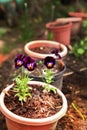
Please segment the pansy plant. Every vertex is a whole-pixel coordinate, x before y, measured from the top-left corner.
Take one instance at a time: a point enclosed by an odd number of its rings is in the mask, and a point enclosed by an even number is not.
[[[30,90],[33,89],[27,85],[28,81],[33,80],[28,76],[30,75],[25,74],[23,70],[24,68],[28,70],[28,72],[33,71],[37,66],[38,65],[36,60],[35,60],[29,56],[21,55],[23,54],[18,54],[15,59],[15,68],[17,69],[21,68],[22,69],[22,73],[15,78],[15,85],[14,90],[16,93],[15,97],[16,95],[23,104],[24,101],[25,103],[27,99],[29,96],[33,96],[30,94]],[[45,92],[49,91],[47,92],[54,91],[52,92],[56,93],[56,88],[52,87],[49,87],[49,83],[50,84],[52,83],[54,78],[52,70],[54,67],[56,63],[56,60],[51,56],[47,56],[43,61],[43,63],[42,61],[39,63],[43,64],[42,63],[45,65],[45,70],[44,68],[42,78],[44,77],[45,80],[43,81],[48,85],[45,85],[43,86],[44,90],[44,92]],[[54,53],[57,57],[58,55],[58,59],[61,59],[60,55],[58,54],[57,50],[55,50],[51,53]]]
[[[48,84],[44,86],[44,89],[48,91],[49,92],[50,91],[54,91],[52,92],[56,93],[56,89],[52,87],[53,88],[49,88],[48,85],[52,83],[54,78],[53,74],[52,69],[54,66],[56,62],[54,58],[50,56],[47,56],[44,60],[44,64],[46,67],[43,71],[44,78],[45,80],[44,81]]]
[[[30,91],[31,88],[29,87],[27,87],[27,83],[30,79],[31,80],[28,76],[29,75],[24,74],[23,69],[24,68],[25,68],[29,71],[33,71],[36,66],[35,59],[34,61],[31,57],[22,55],[23,54],[18,54],[16,58],[15,59],[15,68],[17,69],[22,68],[22,73],[15,78],[15,85],[14,90],[16,93],[15,97],[16,95],[19,99],[19,101],[24,102],[26,102],[27,98],[27,97],[31,96]]]
[[[53,51],[50,53],[55,54],[56,58],[57,57],[59,64],[60,64],[64,67],[65,64],[64,63],[61,58],[60,53],[59,55],[59,50],[57,49],[53,49],[55,50],[51,50]]]

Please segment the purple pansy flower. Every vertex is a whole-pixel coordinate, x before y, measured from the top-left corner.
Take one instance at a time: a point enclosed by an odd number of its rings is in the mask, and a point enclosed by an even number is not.
[[[51,53],[56,54],[54,55],[58,56],[59,59],[61,59],[61,57],[59,53],[59,50],[58,49],[54,49],[54,51],[53,49]]]
[[[55,59],[53,57],[49,56],[48,56],[44,59],[44,63],[48,69],[50,69],[54,67],[55,63]]]
[[[25,56],[23,60],[23,64],[25,68],[27,68],[27,64],[30,63],[31,59],[29,56]]]
[[[25,56],[21,54],[18,54],[16,58],[15,59],[15,68],[17,69],[23,65],[23,59]]]
[[[28,56],[24,58],[23,61],[24,67],[28,69],[29,71],[33,71],[35,69],[36,65],[36,64],[35,60]]]

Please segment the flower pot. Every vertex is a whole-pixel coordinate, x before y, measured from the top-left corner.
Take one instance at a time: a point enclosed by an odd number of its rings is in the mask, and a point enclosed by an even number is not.
[[[71,34],[71,31],[72,23],[70,22],[67,23],[62,21],[53,21],[55,22],[50,22],[46,24],[46,28],[53,33],[53,39],[56,41],[66,45],[67,47],[70,43],[70,40],[71,36],[70,38]]]
[[[64,66],[62,70],[57,73],[53,74],[54,78],[53,77],[53,82],[51,84],[55,86],[57,88],[61,90],[62,90],[63,84],[63,75],[66,70],[66,66]],[[35,76],[37,75],[31,73],[30,76],[31,79],[32,77],[32,80],[41,81],[43,82],[44,78],[43,80],[43,77],[39,76]],[[43,71],[43,68],[42,69]],[[26,71],[26,73],[27,73],[27,72]]]
[[[5,91],[9,91],[9,88],[10,90],[13,86],[13,84],[9,86],[3,91],[2,92],[0,96],[0,108],[1,112],[5,115],[6,119],[6,123],[7,123],[8,130],[55,130],[56,128],[57,123],[59,119],[61,119],[64,115],[65,117],[65,115],[67,111],[67,102],[66,98],[62,92],[58,89],[57,88],[57,93],[58,93],[62,100],[62,106],[59,112],[49,117],[37,119],[26,118],[15,114],[9,110],[7,108],[4,103]],[[42,82],[35,81],[30,81],[29,84],[38,84],[42,86],[42,85],[46,85]],[[53,87],[51,84],[49,87]]]
[[[0,54],[0,64],[1,64],[7,60],[8,59],[8,55],[6,55]]]
[[[46,40],[34,40],[36,41],[32,41],[28,43],[26,43],[24,49],[26,54],[27,54],[32,57],[36,59],[43,59],[48,56],[53,56],[55,58],[57,57],[53,54],[47,52],[45,53],[43,52],[41,53],[33,51],[32,49],[41,48],[41,52],[43,47],[44,47],[52,49],[56,48],[57,49],[62,50],[60,51],[59,52],[60,55],[63,59],[67,54],[67,47],[65,45],[61,44],[58,42]]]
[[[87,17],[87,13],[83,12],[69,12],[69,16],[74,17],[79,17],[83,19],[86,19]]]
[[[61,21],[68,22],[72,22],[71,34],[71,38],[76,36],[79,32],[82,22],[82,18],[74,17],[69,17],[65,18],[59,18],[55,20],[57,21]]]

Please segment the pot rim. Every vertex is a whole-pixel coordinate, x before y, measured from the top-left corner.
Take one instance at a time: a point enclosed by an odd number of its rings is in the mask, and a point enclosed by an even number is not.
[[[4,103],[4,98],[5,94],[2,90],[0,97],[0,109],[3,114],[8,118],[16,122],[21,123],[21,121],[23,125],[24,124],[29,125],[27,124],[31,125],[35,125],[34,126],[46,124],[52,123],[57,121],[65,115],[67,111],[67,106],[68,108],[67,103],[67,101],[65,95],[60,91],[62,90],[57,89],[58,94],[62,97],[63,104],[61,110],[57,113],[54,115],[50,117],[37,119],[32,119],[19,116],[15,114],[8,110]],[[42,84],[46,84],[45,83],[38,81],[33,82],[35,81],[30,81],[27,83],[34,84],[38,83],[42,85]],[[11,88],[12,88],[14,84],[9,85],[7,88],[4,89],[7,91]],[[50,87],[55,87],[52,85],[50,85]]]
[[[57,18],[56,21],[60,21],[64,22],[62,21],[67,22],[74,22],[72,23],[77,22],[81,22],[82,20],[82,18],[78,17],[68,17],[64,18]]]
[[[59,54],[62,58],[63,57],[67,55],[67,51],[68,51],[66,46],[63,44],[55,41],[45,40],[34,40],[36,41],[31,41],[25,44],[24,49],[25,52],[29,55],[35,58],[43,59],[48,56],[51,56],[55,58],[56,60],[57,56],[56,58],[55,54],[43,54],[32,51],[30,48],[34,48],[32,47],[33,45],[35,49],[35,47],[39,47],[42,46],[40,47],[45,46],[52,48],[51,47],[59,48],[60,46],[62,50],[62,52],[59,52]],[[40,44],[43,43],[43,45]]]
[[[78,17],[87,18],[87,13],[83,12],[69,12],[69,16]]]
[[[70,28],[72,26],[72,22],[68,21],[70,22],[65,22],[61,21],[63,22],[59,21],[55,21],[53,22],[48,22],[46,25],[46,27],[47,29],[56,31],[58,29],[63,29]],[[62,23],[62,24],[67,23],[65,25],[61,25],[57,26],[55,25],[59,24]]]

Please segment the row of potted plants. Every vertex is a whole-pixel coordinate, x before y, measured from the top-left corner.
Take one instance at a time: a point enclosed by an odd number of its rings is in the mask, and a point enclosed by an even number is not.
[[[44,40],[41,41],[33,41],[29,43],[26,44],[24,48],[25,52],[28,55],[19,54],[15,57],[14,62],[14,66],[16,70],[17,68],[17,74],[18,74],[13,81],[13,84],[10,85],[1,92],[0,97],[0,110],[5,116],[8,130],[40,130],[55,130],[58,122],[62,117],[66,115],[68,105],[67,104],[67,100],[65,96],[61,90],[62,88],[62,82],[63,74],[65,71],[66,67],[62,59],[66,56],[67,52],[67,47],[57,42]],[[40,55],[39,53],[36,57],[37,51],[39,48]],[[54,85],[56,79],[57,82],[57,80],[59,81],[55,84]],[[38,77],[40,79],[35,79]],[[37,57],[38,55],[41,57]],[[34,53],[33,55],[31,54]]]
[[[20,73],[16,76],[13,82],[14,83],[10,85],[1,92],[0,97],[0,110],[5,116],[8,130],[39,130],[37,129],[44,130],[55,130],[58,122],[62,117],[66,115],[68,105],[67,104],[67,100],[65,96],[61,90],[62,90],[63,73],[65,72],[66,68],[65,64],[64,64],[63,60],[67,53],[67,47],[64,45],[68,45],[70,44],[70,40],[69,35],[70,37],[70,32],[68,31],[69,32],[68,39],[65,32],[65,27],[67,24],[65,23],[69,23],[69,27],[72,28],[72,35],[76,34],[76,30],[74,33],[74,27],[76,27],[77,22],[75,21],[80,22],[79,27],[81,26],[82,19],[80,18],[76,18],[76,20],[74,16],[74,18],[60,19],[58,19],[54,22],[46,24],[47,29],[48,29],[53,32],[54,32],[54,39],[55,41],[42,40],[32,41],[26,44],[24,48],[25,52],[27,55],[18,54],[14,60],[14,65],[17,70],[21,69]],[[59,30],[61,28],[56,24],[61,24],[62,21],[62,25],[63,23],[61,34],[59,34],[59,31],[57,31],[56,26]],[[59,36],[63,34],[62,38],[60,40],[58,39],[56,40],[57,36],[57,32],[58,32],[58,37]],[[66,40],[63,40],[63,39],[65,35]],[[39,53],[38,51],[39,48]]]

